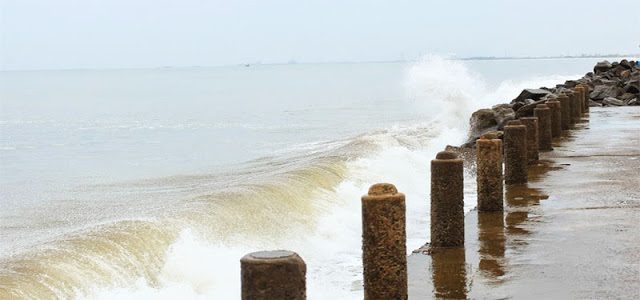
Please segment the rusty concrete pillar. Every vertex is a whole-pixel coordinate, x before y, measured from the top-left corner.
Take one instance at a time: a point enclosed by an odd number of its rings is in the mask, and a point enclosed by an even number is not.
[[[559,101],[555,100],[549,100],[546,104],[550,109],[551,123],[551,127],[552,137],[560,137],[562,133],[562,127],[561,120],[562,122],[561,111],[561,105]]]
[[[577,123],[580,121],[581,117],[581,110],[579,102],[580,102],[579,96],[577,92],[578,91],[574,91],[571,98],[569,99],[572,99],[572,106],[571,104],[572,112],[573,123]]]
[[[578,84],[577,86],[581,88],[582,88],[583,104],[582,109],[583,107],[583,113],[585,113],[589,112],[589,96],[588,98],[589,89],[588,85],[584,84]]]
[[[300,256],[293,252],[284,250],[277,250],[275,251],[264,251],[251,253],[244,256],[241,260],[241,299],[246,300],[258,300],[281,299],[301,300],[306,298],[306,265]]]
[[[398,192],[394,185],[385,183],[371,185],[367,195],[361,197],[362,209],[362,237],[364,288],[364,299],[407,299],[408,295],[406,245],[406,232],[405,228],[406,220],[405,195]]]
[[[572,125],[576,123],[577,121],[575,115],[575,110],[576,112],[575,106],[575,102],[576,102],[574,97],[575,93],[572,91],[567,91],[565,92],[569,100],[569,107],[568,105],[569,111],[569,116],[570,124]]]
[[[438,153],[435,159],[431,161],[431,222],[430,220],[431,241],[430,246],[434,248],[451,247],[464,247],[464,213],[463,209],[464,205],[463,198],[463,162],[456,153],[444,151]]]
[[[502,162],[502,141],[499,139],[489,139],[482,137],[476,141],[477,151],[477,156],[476,160],[477,168],[477,200],[478,211],[503,211],[503,185]]]
[[[566,130],[570,129],[571,122],[570,105],[570,101],[568,97],[564,94],[560,94],[557,99],[560,103],[561,109],[561,118],[562,130]]]
[[[590,89],[588,85],[587,84],[583,84],[583,85],[585,92],[585,113],[588,113],[590,109],[590,96],[589,98]]]
[[[527,133],[526,126],[516,119],[508,122],[504,129],[504,140],[505,180],[505,184],[522,184],[527,182],[527,142],[526,144]]]
[[[582,88],[581,88],[577,86],[573,88],[576,95],[576,99],[577,107],[576,115],[578,118],[578,120],[580,120],[582,116],[583,110],[583,99]]]
[[[519,119],[522,124],[526,126],[527,134],[526,140],[527,146],[527,153],[528,163],[532,164],[536,163],[539,159],[538,138],[538,117],[523,117]]]
[[[552,150],[552,140],[551,117],[551,112],[549,108],[546,104],[538,104],[534,110],[534,116],[538,118],[538,138],[539,151],[548,151]]]

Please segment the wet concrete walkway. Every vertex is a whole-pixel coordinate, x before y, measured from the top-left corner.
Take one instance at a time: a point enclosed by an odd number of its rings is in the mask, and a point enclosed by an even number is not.
[[[554,151],[541,154],[541,163],[529,170],[529,185],[505,187],[505,213],[469,213],[465,220],[465,249],[449,249],[428,255],[416,253],[409,257],[409,291],[411,299],[447,298],[460,299],[640,299],[640,107],[617,107],[613,108],[592,108],[590,114],[580,123],[554,142]]]

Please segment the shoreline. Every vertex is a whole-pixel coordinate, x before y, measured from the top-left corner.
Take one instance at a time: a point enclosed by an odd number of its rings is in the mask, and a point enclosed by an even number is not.
[[[640,123],[640,107],[596,108],[590,114],[591,118],[582,120],[575,128],[554,141],[554,151],[541,153],[540,162],[529,169],[529,184],[505,186],[505,213],[480,213],[475,209],[465,215],[465,249],[448,249],[436,254],[419,249],[408,257],[410,296],[416,298],[550,298],[637,298],[640,294],[637,280],[640,276],[640,245],[640,235],[635,231],[640,213],[640,194],[635,188],[640,182],[640,151],[635,147],[640,141],[640,136],[634,133]],[[615,134],[605,135],[613,130]]]
[[[640,125],[640,102],[631,102],[625,107],[614,108],[601,106],[623,106],[599,102],[597,90],[604,86],[613,91],[610,82],[616,78],[609,75],[604,83],[592,80],[599,74],[608,72],[619,75],[626,84],[618,87],[626,93],[630,90],[638,100],[637,84],[640,72],[634,61],[629,74],[613,71],[620,63],[610,64],[606,61],[597,64],[594,71],[575,81],[570,80],[551,89],[543,88],[537,100],[522,97],[526,90],[509,104],[496,104],[490,114],[481,109],[472,115],[469,140],[460,147],[447,146],[447,150],[458,152],[463,158],[466,165],[473,166],[475,159],[475,139],[484,133],[502,135],[500,125],[526,115],[518,112],[524,107],[546,102],[578,83],[589,84],[588,101],[593,110],[587,113],[572,127],[553,140],[553,151],[540,152],[538,163],[530,165],[528,172],[529,183],[505,186],[505,212],[478,212],[476,207],[464,216],[465,244],[463,248],[430,249],[428,243],[408,256],[409,294],[412,298],[448,298],[452,299],[487,298],[640,298],[640,287],[637,283],[640,276],[640,235],[635,231],[640,213],[640,193],[636,190],[640,180],[640,151],[636,148],[640,141],[637,129]],[[489,126],[479,126],[477,114],[486,113],[494,118]]]

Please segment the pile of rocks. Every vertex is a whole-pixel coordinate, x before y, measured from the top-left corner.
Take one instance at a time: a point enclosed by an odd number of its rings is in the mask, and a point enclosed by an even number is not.
[[[579,83],[583,83],[588,85],[590,89],[589,97],[591,101],[589,106],[611,106],[640,105],[640,67],[637,62],[625,60],[611,63],[605,60],[596,64],[593,72],[589,72],[581,79],[574,81],[568,81],[559,86],[572,88]]]
[[[640,105],[640,67],[635,61],[623,60],[611,63],[605,60],[596,64],[593,72],[588,73],[580,79],[567,81],[552,88],[525,89],[514,99],[510,103],[498,104],[489,109],[481,109],[473,113],[470,120],[470,128],[469,137],[463,147],[471,147],[475,145],[475,141],[482,135],[489,132],[496,132],[500,137],[504,126],[510,120],[533,115],[533,109],[539,104],[555,98],[562,94],[569,93],[578,85],[582,85],[588,88],[589,106],[613,106]]]

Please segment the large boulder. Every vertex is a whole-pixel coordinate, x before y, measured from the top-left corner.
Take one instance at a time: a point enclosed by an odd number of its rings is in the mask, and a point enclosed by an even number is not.
[[[624,59],[620,61],[619,65],[627,69],[632,69],[633,67],[633,63],[625,59]]]
[[[603,105],[598,102],[591,100],[589,100],[589,104],[588,102],[589,107],[600,107]]]
[[[527,99],[531,99],[535,101],[538,100],[544,96],[551,93],[550,91],[543,89],[524,89],[520,94],[519,96],[514,99],[511,103],[513,104],[514,103],[523,102]]]
[[[611,63],[606,60],[605,61],[599,62],[594,66],[594,72],[595,74],[599,74],[605,72],[606,72],[612,68],[613,67]]]
[[[501,130],[508,121],[515,119],[515,113],[510,104],[498,104],[489,109],[481,109],[473,113],[470,119],[470,127],[468,141],[463,145],[468,146],[473,146],[479,137],[488,132]]]
[[[504,127],[508,121],[516,119],[515,118],[515,112],[510,104],[499,104],[493,106],[492,109],[494,111],[497,124],[497,129],[502,131]]]
[[[614,98],[622,94],[623,93],[622,89],[621,89],[616,86],[600,85],[594,86],[594,90],[589,93],[589,98],[590,98],[594,100],[600,100],[604,99],[608,97],[614,97]]]
[[[627,82],[623,89],[624,94],[625,93],[629,93],[638,95],[640,92],[640,81],[638,80],[631,80]]]
[[[518,119],[524,117],[528,117],[533,116],[535,107],[539,104],[543,104],[546,100],[547,99],[543,99],[524,105],[517,110],[515,114],[515,118]]]
[[[602,102],[603,105],[606,106],[624,106],[625,104],[625,102],[616,98],[610,97],[606,97]]]
[[[475,137],[476,138],[485,132],[489,130],[496,130],[498,123],[496,119],[496,113],[491,109],[481,109],[472,113],[470,120],[470,128],[469,137],[471,138]]]

